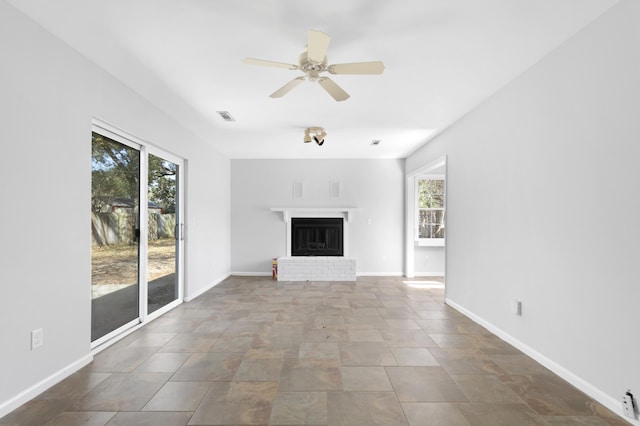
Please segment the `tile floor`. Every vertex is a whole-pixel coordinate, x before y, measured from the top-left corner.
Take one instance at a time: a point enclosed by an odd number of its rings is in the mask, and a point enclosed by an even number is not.
[[[184,304],[97,354],[89,365],[0,420],[1,425],[155,425],[504,425],[515,426],[538,425],[625,425],[629,424],[480,326],[444,304],[442,288],[411,288],[399,277],[359,277],[356,283],[318,282],[277,282],[268,277],[231,277],[192,302]]]

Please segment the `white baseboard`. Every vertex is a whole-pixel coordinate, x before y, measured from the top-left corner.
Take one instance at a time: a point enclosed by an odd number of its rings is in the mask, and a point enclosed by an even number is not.
[[[355,276],[404,276],[404,272],[357,272]],[[238,276],[272,276],[272,272],[271,271],[267,272],[233,272],[229,275]],[[436,276],[435,273],[430,276]],[[441,275],[444,276],[444,274]]]
[[[224,275],[217,279],[211,282],[203,288],[198,290],[198,291],[193,294],[189,294],[188,296],[185,296],[183,300],[186,302],[189,302],[195,299],[202,294],[219,284],[230,276],[231,276],[231,273]]]
[[[356,276],[404,276],[404,272],[357,272]],[[233,272],[229,275],[236,276],[272,276],[272,272],[271,271],[267,272]],[[436,276],[435,273],[430,276]],[[441,275],[444,276],[444,274]]]
[[[233,272],[229,275],[236,276],[272,276],[272,272],[270,271],[268,272]]]
[[[0,403],[0,419],[25,403],[34,398],[44,391],[58,383],[88,364],[93,360],[93,354],[87,354],[87,355],[58,371],[8,400]]]
[[[414,272],[414,277],[428,277],[432,276],[439,277],[444,277],[446,273],[442,272]]]
[[[356,276],[404,276],[404,272],[356,272]]]
[[[535,360],[589,396],[594,399],[619,416],[633,425],[640,426],[640,421],[630,419],[621,415],[621,403],[618,398],[612,397],[564,367],[552,360],[490,323],[451,300],[447,298],[445,301],[447,304],[490,331],[494,334]]]

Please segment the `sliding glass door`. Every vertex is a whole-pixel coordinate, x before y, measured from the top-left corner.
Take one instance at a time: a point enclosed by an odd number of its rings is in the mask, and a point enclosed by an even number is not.
[[[92,266],[91,287],[92,316],[91,321],[91,346],[97,346],[130,327],[161,314],[181,301],[183,237],[181,191],[182,160],[110,129],[95,125],[92,134],[92,186],[91,209],[92,235],[91,262]]]
[[[91,339],[94,341],[139,318],[139,265],[140,243],[140,154],[139,147],[127,145],[97,133],[92,132],[92,196],[91,205],[92,235],[92,318]]]
[[[178,180],[180,169],[179,165],[162,157],[149,153],[148,158],[148,227],[147,290],[147,312],[152,313],[179,298],[179,280],[177,274],[182,237],[182,230],[179,224],[179,201]]]

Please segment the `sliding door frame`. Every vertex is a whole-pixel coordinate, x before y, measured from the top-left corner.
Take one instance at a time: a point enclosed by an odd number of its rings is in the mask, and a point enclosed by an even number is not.
[[[139,182],[139,227],[140,231],[138,257],[138,318],[133,320],[97,339],[89,344],[92,350],[109,343],[115,342],[117,337],[122,337],[132,331],[134,327],[144,324],[158,317],[179,305],[183,302],[184,288],[184,225],[183,221],[184,213],[184,160],[124,131],[101,120],[94,118],[92,122],[92,131],[139,151],[140,155]],[[178,234],[176,238],[176,271],[178,290],[178,297],[174,300],[150,314],[148,312],[148,234],[148,159],[149,153],[172,162],[178,166],[178,171],[176,177],[176,230]]]
[[[184,186],[184,160],[178,157],[152,145],[145,145],[145,186],[145,205],[148,205],[148,156],[153,155],[169,161],[177,165],[176,182],[176,217],[175,221],[176,257],[176,272],[178,291],[177,299],[149,314],[148,311],[148,289],[147,274],[148,247],[145,242],[145,249],[147,252],[147,257],[145,257],[145,277],[144,294],[141,294],[141,298],[144,302],[144,308],[142,311],[141,322],[154,319],[172,309],[182,303],[184,295]],[[144,221],[145,225],[146,238],[148,238],[148,221]]]

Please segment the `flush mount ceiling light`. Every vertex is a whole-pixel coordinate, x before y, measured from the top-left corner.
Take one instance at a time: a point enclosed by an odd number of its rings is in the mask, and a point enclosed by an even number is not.
[[[308,143],[314,141],[320,146],[322,146],[325,138],[327,134],[323,128],[319,127],[311,127],[306,129],[305,128],[303,142]]]

